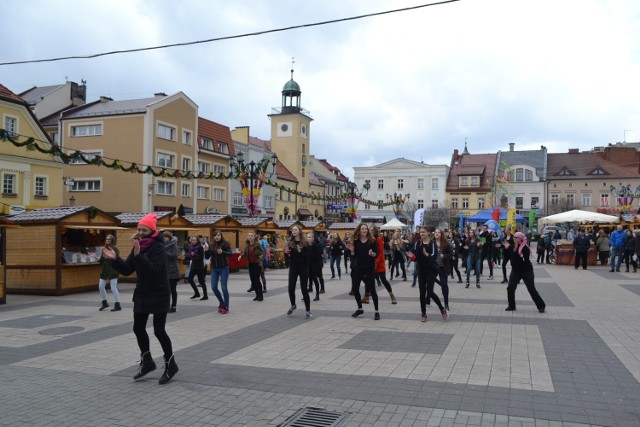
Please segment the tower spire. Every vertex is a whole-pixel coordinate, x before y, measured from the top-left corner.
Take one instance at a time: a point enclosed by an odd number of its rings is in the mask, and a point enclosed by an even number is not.
[[[464,149],[463,154],[468,154],[466,155],[470,154],[467,147],[467,139],[465,136],[465,145]]]
[[[292,61],[291,74],[291,80],[293,80],[294,67],[295,59],[296,58],[292,57]]]

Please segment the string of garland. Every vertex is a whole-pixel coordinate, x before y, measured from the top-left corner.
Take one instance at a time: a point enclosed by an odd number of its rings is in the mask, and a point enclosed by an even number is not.
[[[67,155],[59,146],[45,141],[39,141],[32,137],[24,137],[25,141],[18,141],[14,134],[4,129],[0,129],[0,141],[10,143],[17,147],[24,148],[28,151],[37,151],[43,154],[47,154],[60,159],[63,163],[81,163],[104,167],[129,173],[150,174],[158,178],[204,179],[209,180],[248,179],[248,173],[245,167],[236,163],[233,171],[228,173],[198,172],[161,167],[153,167],[149,165],[140,165],[134,162],[122,161],[118,159],[110,159],[103,156],[89,155],[81,151],[76,150]],[[264,178],[264,184],[297,196],[317,201],[323,201],[331,203],[343,203],[355,200],[379,208],[395,205],[397,203],[389,202],[373,201],[365,199],[359,194],[344,193],[336,196],[329,196],[318,194],[314,192],[308,193],[296,190],[277,183],[269,178]],[[260,176],[266,172],[269,165],[269,158],[265,158],[257,163],[256,175]],[[45,143],[48,147],[41,146],[38,142]]]

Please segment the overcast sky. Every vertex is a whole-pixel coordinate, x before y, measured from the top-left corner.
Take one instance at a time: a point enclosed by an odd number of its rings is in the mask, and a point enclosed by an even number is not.
[[[282,86],[290,79],[291,58],[295,56],[294,77],[302,90],[302,106],[312,114],[310,153],[341,168],[350,177],[354,166],[371,166],[400,157],[432,164],[449,164],[454,147],[463,150],[466,137],[471,154],[508,150],[508,142],[516,142],[516,149],[537,149],[543,144],[552,152],[565,152],[569,148],[589,149],[618,141],[640,141],[640,0],[463,0],[451,3],[368,18],[237,39],[96,58],[18,65],[0,65],[0,83],[18,94],[32,87],[87,80],[88,102],[104,94],[118,100],[150,97],[156,92],[183,92],[198,105],[200,116],[231,127],[250,126],[252,136],[269,140],[271,107],[280,107]],[[427,1],[336,0],[314,1],[274,0],[117,0],[101,1],[5,0],[1,50],[0,62],[17,61],[90,54],[209,39],[337,19],[432,3]]]

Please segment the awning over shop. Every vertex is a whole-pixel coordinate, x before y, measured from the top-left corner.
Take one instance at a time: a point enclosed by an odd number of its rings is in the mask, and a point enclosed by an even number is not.
[[[297,211],[297,215],[300,216],[313,216],[313,215],[308,209],[300,208]]]

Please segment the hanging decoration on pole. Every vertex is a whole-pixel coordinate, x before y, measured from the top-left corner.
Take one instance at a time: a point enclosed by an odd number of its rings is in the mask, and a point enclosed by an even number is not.
[[[277,157],[274,153],[271,157],[265,157],[258,162],[252,161],[245,164],[243,152],[237,153],[237,159],[231,158],[230,163],[235,175],[241,186],[241,190],[245,203],[247,207],[249,216],[252,217],[259,213],[259,198],[266,179],[269,166],[273,167],[272,171],[269,175],[270,178],[275,171],[277,161]]]

